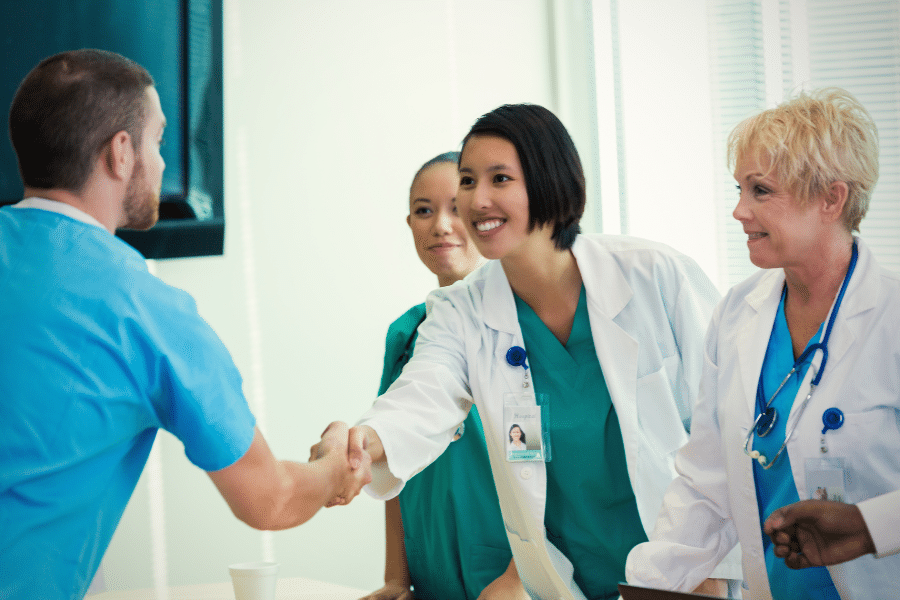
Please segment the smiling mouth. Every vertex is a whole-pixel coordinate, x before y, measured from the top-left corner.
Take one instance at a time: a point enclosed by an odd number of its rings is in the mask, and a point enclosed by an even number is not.
[[[437,244],[428,247],[429,250],[449,250],[460,246],[456,244]]]
[[[767,236],[769,234],[762,232],[751,232],[749,233],[748,234],[748,239],[752,241],[753,240],[760,239]]]
[[[505,223],[507,221],[504,219],[493,219],[474,223],[476,229],[481,232],[487,232],[497,228]]]

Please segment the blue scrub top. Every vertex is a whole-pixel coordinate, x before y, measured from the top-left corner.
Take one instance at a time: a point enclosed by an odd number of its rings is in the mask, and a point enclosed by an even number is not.
[[[617,416],[596,353],[588,315],[585,290],[582,286],[570,336],[564,347],[524,300],[515,298],[519,321],[528,353],[528,360],[536,392],[545,404],[549,400],[549,424],[552,458],[547,464],[547,494],[545,522],[548,538],[574,565],[574,580],[589,600],[619,598],[617,584],[625,579],[625,563],[628,552],[639,543],[647,541],[628,474],[623,440]]]
[[[33,208],[0,208],[0,372],[0,598],[81,598],[86,592],[139,477],[159,428],[167,429],[183,442],[191,462],[208,472],[229,466],[244,454],[252,442],[255,422],[241,391],[241,378],[224,346],[198,314],[192,297],[152,276],[140,254],[102,228],[57,213]]]
[[[464,423],[461,438],[451,443],[447,450],[430,465],[409,480],[399,496],[407,560],[415,596],[419,600],[477,599],[482,590],[506,570],[512,558],[489,461],[483,429],[477,410],[473,405]],[[392,324],[387,335],[384,367],[379,395],[385,392],[401,372],[413,352],[418,327],[425,318],[425,304],[420,304],[412,308]]]
[[[774,556],[774,547],[768,535],[762,534],[765,559],[773,600],[840,600],[826,566],[798,570],[789,569],[782,559]],[[770,469],[766,470],[754,459],[753,463],[760,520],[760,532],[765,519],[778,508],[799,501],[788,453],[786,449]],[[767,403],[794,364],[792,341],[784,312],[785,294],[782,294],[762,368],[762,381]],[[810,364],[808,360],[785,384],[772,403],[779,415],[772,431],[764,437],[754,435],[752,448],[771,458],[775,456],[785,439],[788,415]],[[812,338],[807,346],[818,341],[823,330],[821,325],[818,332]],[[757,404],[756,417],[761,413]]]

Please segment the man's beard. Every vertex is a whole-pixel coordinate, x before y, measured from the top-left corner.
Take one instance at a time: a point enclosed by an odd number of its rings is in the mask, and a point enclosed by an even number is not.
[[[146,179],[143,161],[139,160],[136,164],[127,188],[123,209],[126,223],[123,227],[128,229],[145,230],[150,228],[158,222],[160,201],[159,190],[151,190]]]

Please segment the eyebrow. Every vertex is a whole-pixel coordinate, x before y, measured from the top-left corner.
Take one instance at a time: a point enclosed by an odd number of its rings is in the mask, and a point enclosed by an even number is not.
[[[431,203],[431,200],[428,198],[423,198],[417,198],[413,200],[413,204],[420,202],[425,203]]]
[[[488,172],[492,172],[512,170],[510,169],[512,168],[504,164],[498,164],[490,166],[486,169]],[[470,173],[473,172],[473,169],[466,167],[462,167],[458,170],[461,172],[466,172]]]

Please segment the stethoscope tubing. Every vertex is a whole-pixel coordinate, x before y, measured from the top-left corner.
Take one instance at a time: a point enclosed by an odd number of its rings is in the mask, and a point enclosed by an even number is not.
[[[745,453],[758,461],[763,468],[767,470],[773,466],[778,458],[783,452],[824,373],[828,357],[827,345],[838,313],[858,259],[858,247],[854,239],[850,264],[835,302],[835,306],[831,313],[826,329],[821,341],[810,345],[795,361],[790,371],[778,387],[770,399],[766,403],[763,387],[762,369],[761,369],[756,398],[759,413],[748,433],[744,446]],[[812,360],[813,354],[820,349],[824,355],[810,385],[810,390],[798,409],[782,444],[780,448],[773,458],[769,460],[757,451],[751,451],[749,447],[754,433],[762,437],[768,434],[774,426],[777,412],[773,411],[764,433],[760,433],[761,419],[767,415],[769,408],[790,377],[808,360]]]

